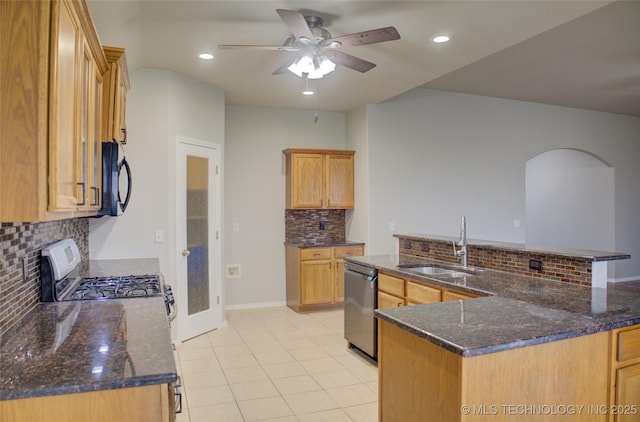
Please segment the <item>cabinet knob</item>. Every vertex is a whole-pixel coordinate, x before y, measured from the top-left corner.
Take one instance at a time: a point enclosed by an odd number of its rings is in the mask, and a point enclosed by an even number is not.
[[[188,250],[183,250],[181,253],[181,255],[187,257],[189,256],[191,252]]]

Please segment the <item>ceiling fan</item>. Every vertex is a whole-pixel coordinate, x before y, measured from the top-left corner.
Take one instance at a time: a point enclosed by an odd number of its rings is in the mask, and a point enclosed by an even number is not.
[[[401,38],[395,27],[386,27],[337,37],[333,37],[326,29],[322,27],[323,19],[317,16],[304,16],[296,10],[276,9],[278,14],[292,33],[282,45],[219,45],[220,49],[268,50],[299,52],[296,56],[286,62],[272,73],[276,75],[290,71],[301,77],[312,79],[320,78],[334,70],[336,64],[364,73],[374,68],[375,64],[341,51],[341,47],[351,47],[396,40]]]

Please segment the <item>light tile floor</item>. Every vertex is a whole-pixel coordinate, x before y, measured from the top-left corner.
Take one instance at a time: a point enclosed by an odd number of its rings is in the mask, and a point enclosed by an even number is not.
[[[228,326],[197,337],[179,345],[176,351],[176,362],[183,385],[183,412],[177,416],[177,422],[233,422],[237,421],[304,422],[377,422],[377,384],[378,372],[375,364],[358,352],[347,348],[343,334],[344,314],[342,309],[299,314],[286,307],[227,311]]]

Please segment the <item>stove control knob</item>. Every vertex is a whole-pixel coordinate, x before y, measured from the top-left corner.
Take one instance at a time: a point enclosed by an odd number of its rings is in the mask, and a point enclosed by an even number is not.
[[[181,252],[182,256],[188,257],[189,256],[191,252],[188,250],[184,250]]]

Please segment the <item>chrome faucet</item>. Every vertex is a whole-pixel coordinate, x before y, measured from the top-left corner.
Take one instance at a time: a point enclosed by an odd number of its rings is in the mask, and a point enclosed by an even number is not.
[[[468,252],[467,247],[466,224],[466,216],[463,215],[461,219],[460,238],[458,242],[453,242],[454,255],[457,257],[462,257],[462,264],[465,268],[467,266],[467,262]],[[461,248],[457,250],[457,246]]]

